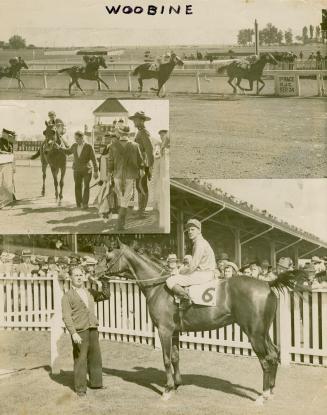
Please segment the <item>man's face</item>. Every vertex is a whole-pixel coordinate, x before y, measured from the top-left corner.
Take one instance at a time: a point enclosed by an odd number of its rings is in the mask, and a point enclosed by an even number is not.
[[[246,268],[243,272],[244,275],[250,277],[251,277],[252,273],[251,275],[251,271],[250,268]]]
[[[82,144],[84,139],[83,136],[78,135],[80,134],[75,134],[75,140],[78,145],[81,145]]]
[[[83,286],[84,282],[84,275],[83,271],[79,268],[74,268],[72,271],[71,279],[72,281],[72,285],[77,288],[79,288]]]
[[[187,231],[188,233],[189,238],[192,240],[193,240],[201,233],[200,230],[201,229],[196,228],[198,227],[192,226],[190,227],[189,227]]]
[[[144,125],[144,121],[140,118],[134,118],[133,121],[135,127],[138,128],[143,127]]]
[[[52,121],[54,121],[56,117],[56,114],[49,114],[49,119]]]
[[[233,271],[232,267],[228,266],[229,267],[225,267],[224,274],[225,278],[229,278],[233,276]]]

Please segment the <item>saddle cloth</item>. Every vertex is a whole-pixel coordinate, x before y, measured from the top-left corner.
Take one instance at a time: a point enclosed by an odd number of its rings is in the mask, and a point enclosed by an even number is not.
[[[203,284],[194,285],[187,287],[183,287],[188,293],[193,303],[195,304],[207,306],[216,306],[217,302],[217,293],[218,283],[217,279],[213,279]]]

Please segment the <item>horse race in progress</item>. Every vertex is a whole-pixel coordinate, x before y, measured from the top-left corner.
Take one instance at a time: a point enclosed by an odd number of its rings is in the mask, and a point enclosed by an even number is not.
[[[0,415],[303,415],[325,415],[327,404],[327,161],[327,8],[324,0],[146,0],[129,1],[59,0],[1,0],[0,56]]]

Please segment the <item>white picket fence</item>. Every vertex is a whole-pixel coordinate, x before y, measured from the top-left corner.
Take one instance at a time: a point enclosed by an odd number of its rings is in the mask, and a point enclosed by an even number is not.
[[[51,330],[51,363],[53,368],[58,357],[57,342],[63,332],[63,324],[61,318],[61,298],[63,291],[69,289],[69,282],[60,280],[50,275],[46,277],[36,277],[17,275],[6,276],[0,275],[0,329],[11,330]],[[272,339],[281,347],[281,364],[298,363],[313,365],[327,366],[327,290],[310,293],[306,292],[302,297],[286,292],[280,296],[277,315],[271,329]],[[115,341],[147,344],[156,347],[160,347],[158,335],[149,315],[145,298],[136,284],[132,281],[112,281],[110,283],[111,299],[96,304],[96,311],[99,321],[99,331],[103,339]],[[183,333],[180,338],[180,346],[185,349],[214,351],[227,354],[249,356],[254,354],[247,337],[240,329],[236,323],[225,328],[210,331],[193,333]]]

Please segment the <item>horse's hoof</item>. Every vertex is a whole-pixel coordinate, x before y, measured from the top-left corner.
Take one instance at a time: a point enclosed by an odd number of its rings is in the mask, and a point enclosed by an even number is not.
[[[267,403],[268,397],[268,395],[265,396],[261,395],[256,399],[255,404],[257,406],[263,406],[266,401]]]
[[[161,398],[163,401],[167,401],[171,399],[173,394],[173,393],[172,389],[171,391],[164,391]]]

